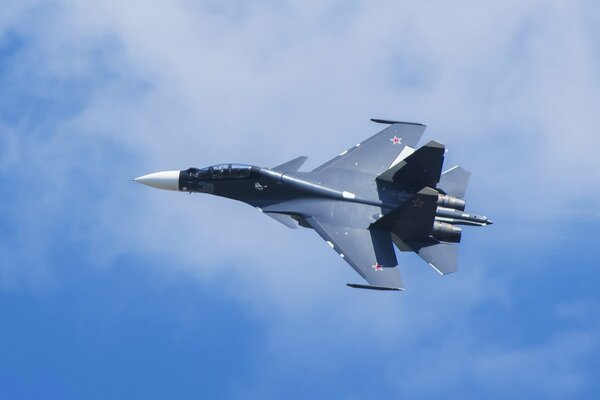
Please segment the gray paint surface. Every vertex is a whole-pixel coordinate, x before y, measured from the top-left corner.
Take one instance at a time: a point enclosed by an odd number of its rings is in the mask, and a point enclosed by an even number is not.
[[[238,200],[255,207],[289,228],[305,227],[314,229],[368,284],[350,284],[351,287],[385,290],[404,290],[394,247],[394,243],[401,251],[414,251],[437,271],[446,274],[458,270],[456,245],[461,239],[461,225],[481,226],[491,224],[487,218],[464,213],[464,197],[470,174],[461,167],[454,167],[442,174],[445,148],[441,143],[432,141],[419,149],[415,149],[426,127],[415,123],[373,120],[390,125],[378,133],[345,151],[310,172],[298,172],[308,157],[299,157],[273,168],[233,164],[223,164],[201,169],[194,168],[151,174],[135,179],[141,183],[165,189],[175,187],[181,191],[206,193]]]

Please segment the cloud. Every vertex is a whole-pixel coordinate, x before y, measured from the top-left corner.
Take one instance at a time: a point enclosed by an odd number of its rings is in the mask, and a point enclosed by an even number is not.
[[[104,268],[126,254],[166,268],[180,271],[220,289],[218,294],[245,303],[269,328],[271,366],[262,383],[265,390],[273,376],[283,378],[278,369],[292,357],[293,367],[323,364],[342,371],[334,357],[350,358],[359,345],[358,355],[401,356],[401,349],[424,358],[401,384],[427,392],[429,359],[440,363],[437,373],[443,377],[457,357],[466,370],[441,378],[440,387],[452,387],[473,373],[481,384],[499,387],[505,379],[524,390],[536,384],[513,372],[534,369],[556,393],[577,393],[586,376],[569,376],[561,365],[545,364],[557,350],[565,352],[565,365],[576,365],[598,342],[588,333],[575,331],[548,338],[539,346],[496,345],[497,335],[481,339],[465,332],[477,326],[476,311],[486,303],[515,310],[507,294],[512,272],[493,273],[485,261],[494,239],[507,245],[524,243],[542,252],[549,236],[562,241],[564,231],[547,232],[549,218],[557,227],[573,217],[572,202],[589,201],[588,207],[598,208],[598,178],[594,156],[600,140],[597,134],[599,91],[594,19],[586,16],[586,2],[536,1],[425,3],[383,1],[376,6],[367,2],[199,3],[175,0],[168,3],[66,1],[11,3],[0,18],[2,48],[3,82],[7,90],[2,97],[0,156],[1,186],[18,188],[9,194],[3,215],[2,288],[52,285],[57,247],[83,246],[86,266]],[[203,166],[230,160],[272,166],[302,154],[310,155],[309,166],[315,166],[379,129],[367,121],[371,116],[428,122],[427,136],[447,142],[449,161],[463,164],[474,172],[469,202],[507,226],[479,234],[492,238],[466,254],[469,266],[457,275],[438,280],[415,259],[403,254],[403,274],[410,291],[401,297],[351,291],[341,284],[359,278],[310,231],[289,231],[244,205],[207,197],[152,191],[130,184],[127,179],[154,170]],[[394,363],[388,363],[384,386],[396,389]],[[472,346],[483,343],[485,349],[464,356]],[[431,344],[422,344],[420,336],[438,339]],[[322,355],[311,353],[314,348],[324,349]],[[413,366],[400,361],[403,371]]]

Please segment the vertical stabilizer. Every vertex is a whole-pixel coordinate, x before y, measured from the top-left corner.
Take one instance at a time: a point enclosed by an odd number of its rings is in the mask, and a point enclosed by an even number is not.
[[[418,149],[401,161],[383,173],[379,175],[377,179],[393,182],[400,185],[421,188],[426,186],[431,187],[435,187],[439,181],[444,159],[445,148],[443,144],[435,141],[430,141],[425,145]]]

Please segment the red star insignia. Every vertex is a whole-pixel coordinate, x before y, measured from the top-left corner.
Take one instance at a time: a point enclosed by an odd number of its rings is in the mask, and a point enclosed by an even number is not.
[[[376,264],[371,267],[374,268],[375,271],[382,271],[383,269],[383,265],[381,265],[377,262]]]
[[[399,138],[396,136],[389,140],[391,141],[393,145],[400,144],[401,142],[401,138]]]
[[[424,201],[419,198],[417,198],[412,201],[413,203],[413,207],[418,208],[422,208]]]

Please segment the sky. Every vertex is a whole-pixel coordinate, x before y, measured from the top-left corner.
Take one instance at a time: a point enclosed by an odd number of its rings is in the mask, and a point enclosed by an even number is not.
[[[600,140],[600,3],[590,0],[325,1],[227,1],[3,0],[0,18],[0,397],[13,399],[198,398],[262,399],[267,398],[546,398],[594,399],[600,390],[600,272],[597,228],[600,221],[600,170],[596,162]],[[346,288],[345,284],[361,280],[313,231],[288,229],[244,204],[209,196],[152,190],[129,180],[150,172],[229,162],[274,166],[301,155],[308,155],[307,171],[382,129],[368,119],[373,117],[427,123],[423,142],[434,139],[447,145],[446,166],[461,165],[472,172],[466,210],[489,216],[496,224],[482,229],[465,229],[460,247],[460,272],[441,278],[414,254],[398,254],[406,291],[399,294]]]

